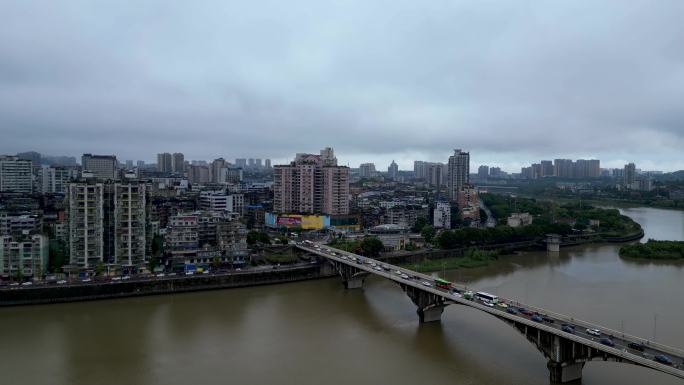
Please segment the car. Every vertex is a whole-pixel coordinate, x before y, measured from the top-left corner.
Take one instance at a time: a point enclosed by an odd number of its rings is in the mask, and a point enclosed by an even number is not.
[[[594,329],[588,328],[590,329],[586,329],[586,333],[591,335],[594,336],[601,336],[601,334],[600,330],[596,329]]]
[[[118,276],[116,277],[112,277],[111,280],[114,281],[120,281],[122,278]]]
[[[239,268],[234,269],[237,271],[242,271],[242,269],[238,267]]]
[[[331,252],[332,257],[333,256],[337,256],[338,255],[334,252]]]
[[[576,333],[575,332],[575,329],[569,325],[563,325],[562,327],[562,331],[572,334]]]
[[[378,265],[374,262],[370,262],[370,264],[372,267],[376,267]]]
[[[522,314],[528,316],[533,316],[534,314],[533,312],[523,307],[521,307],[517,310]]]
[[[68,282],[65,280],[60,280],[55,283],[59,284],[65,284]]]
[[[383,271],[381,267],[377,266],[376,266],[372,268],[375,270],[378,271]]]
[[[367,260],[366,258],[365,263],[371,265],[375,265],[375,264],[372,260],[368,259]]]
[[[461,293],[461,290],[460,290],[456,288],[452,288],[451,291],[452,293],[456,294]]]
[[[122,280],[129,280],[131,277],[127,275],[125,276],[124,277],[123,275]]]
[[[340,257],[344,260],[347,260],[350,259],[346,256],[345,256]]]
[[[403,279],[409,279],[409,276],[405,274],[401,274],[400,277]]]
[[[644,352],[645,348],[644,344],[631,342],[629,344],[628,342],[628,347],[635,350],[642,352]]]
[[[602,338],[598,341],[602,344],[610,347],[614,347],[615,345],[615,344],[612,339],[604,337],[605,338]]]
[[[483,303],[484,305],[489,307],[493,307],[495,306],[492,302],[488,301],[483,301]]]
[[[396,269],[395,274],[396,274],[401,276],[403,273],[401,271],[397,270]]]
[[[29,281],[21,283],[21,286],[29,286],[33,284],[32,282]]]
[[[654,360],[662,364],[668,365],[672,365],[673,363],[671,359],[667,356],[663,354],[659,354],[654,356]]]
[[[542,323],[543,322],[543,318],[539,315],[535,314],[531,317],[531,321],[532,320],[536,322]]]
[[[165,274],[163,273],[159,273],[155,275],[157,276],[155,277],[161,278],[165,276]]]
[[[169,276],[174,276],[178,275],[174,272],[167,274]]]
[[[390,269],[391,268],[387,265],[382,265],[382,269],[385,269],[383,270],[389,271]]]
[[[504,309],[508,308],[508,305],[506,303],[502,302],[499,302],[495,305],[501,308],[505,308]]]
[[[544,322],[551,323],[555,323],[555,320],[545,315],[543,315],[541,316]]]
[[[192,271],[188,271],[184,274],[187,276],[194,275],[194,272]]]
[[[204,274],[209,274],[209,270],[205,270],[201,273]],[[315,261],[314,262],[315,264]]]
[[[512,314],[516,314],[517,312],[515,308],[513,307],[507,307],[506,310],[507,313]]]
[[[18,286],[21,284],[18,282],[14,282],[9,285],[11,286]]]
[[[421,283],[422,285],[427,287],[431,287],[433,285],[430,282],[426,281],[422,281]]]
[[[81,280],[81,282],[86,283],[90,282],[93,280],[90,278],[85,278]]]

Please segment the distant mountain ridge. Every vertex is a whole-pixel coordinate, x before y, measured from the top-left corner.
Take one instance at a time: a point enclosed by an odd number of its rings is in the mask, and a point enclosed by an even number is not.
[[[656,177],[657,180],[665,181],[669,181],[684,180],[684,170],[680,170],[675,172],[667,173],[663,174]]]

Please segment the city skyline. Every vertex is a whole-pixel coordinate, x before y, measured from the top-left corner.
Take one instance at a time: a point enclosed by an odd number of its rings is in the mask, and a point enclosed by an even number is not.
[[[417,7],[411,2],[398,1],[387,7],[361,1],[329,5],[306,1],[249,4],[210,2],[201,7],[174,1],[165,3],[165,13],[159,14],[156,3],[95,5],[83,1],[70,7],[27,1],[0,5],[2,68],[0,99],[1,154],[32,149],[47,154],[117,153],[118,158],[152,160],[155,153],[181,150],[188,159],[253,156],[285,163],[295,151],[334,146],[343,165],[373,162],[382,170],[394,159],[401,169],[409,169],[413,159],[445,162],[454,146],[472,152],[471,164],[488,164],[512,172],[530,161],[554,156],[601,159],[606,167],[618,167],[633,161],[645,169],[684,170],[680,149],[684,146],[680,102],[684,97],[682,59],[672,44],[684,36],[678,15],[684,12],[681,2],[638,2],[605,4],[583,1],[562,4],[510,3],[491,7],[480,3],[455,3]],[[125,19],[127,28],[106,28]]]

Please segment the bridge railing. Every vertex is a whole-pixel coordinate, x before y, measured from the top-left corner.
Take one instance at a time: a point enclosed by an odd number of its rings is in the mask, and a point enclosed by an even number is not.
[[[655,341],[650,340],[619,331],[618,331],[580,319],[554,312],[547,309],[541,308],[523,303],[512,301],[518,303],[523,307],[554,318],[565,321],[568,323],[587,328],[597,329],[606,334],[632,341],[642,343],[651,348],[657,350],[679,357],[684,357],[684,350],[661,344]]]

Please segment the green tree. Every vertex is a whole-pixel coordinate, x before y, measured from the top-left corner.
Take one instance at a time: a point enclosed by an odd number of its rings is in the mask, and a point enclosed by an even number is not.
[[[156,256],[152,256],[148,259],[147,264],[147,268],[149,272],[154,272],[155,269],[158,265],[158,257]]]
[[[423,217],[419,217],[418,219],[417,217],[415,224],[412,228],[412,232],[416,233],[421,232],[424,227],[429,224],[427,219]]]
[[[15,273],[14,277],[17,282],[22,281],[24,277],[22,267],[21,269],[21,265],[15,272]]]
[[[361,242],[361,248],[366,256],[377,256],[380,252],[384,250],[384,245],[377,237],[365,236]]]
[[[151,249],[153,255],[158,256],[162,253],[163,253],[163,244],[164,240],[163,236],[159,235],[156,235],[153,237]]]
[[[49,271],[54,272],[59,272],[61,269],[68,261],[65,242],[53,239],[52,238],[49,242],[48,263]]]
[[[434,227],[426,224],[421,230],[420,232],[422,237],[424,238],[425,242],[430,243],[433,241],[435,235],[435,231]]]
[[[213,269],[218,269],[220,266],[220,260],[218,256],[214,256],[212,259],[212,263],[211,264]]]
[[[95,272],[96,276],[100,276],[103,274],[104,270],[104,264],[102,260],[99,260],[96,265],[95,268]]]
[[[271,243],[269,235],[267,233],[255,230],[252,230],[248,232],[247,237],[247,243],[250,245],[254,245],[258,243],[270,244]]]

